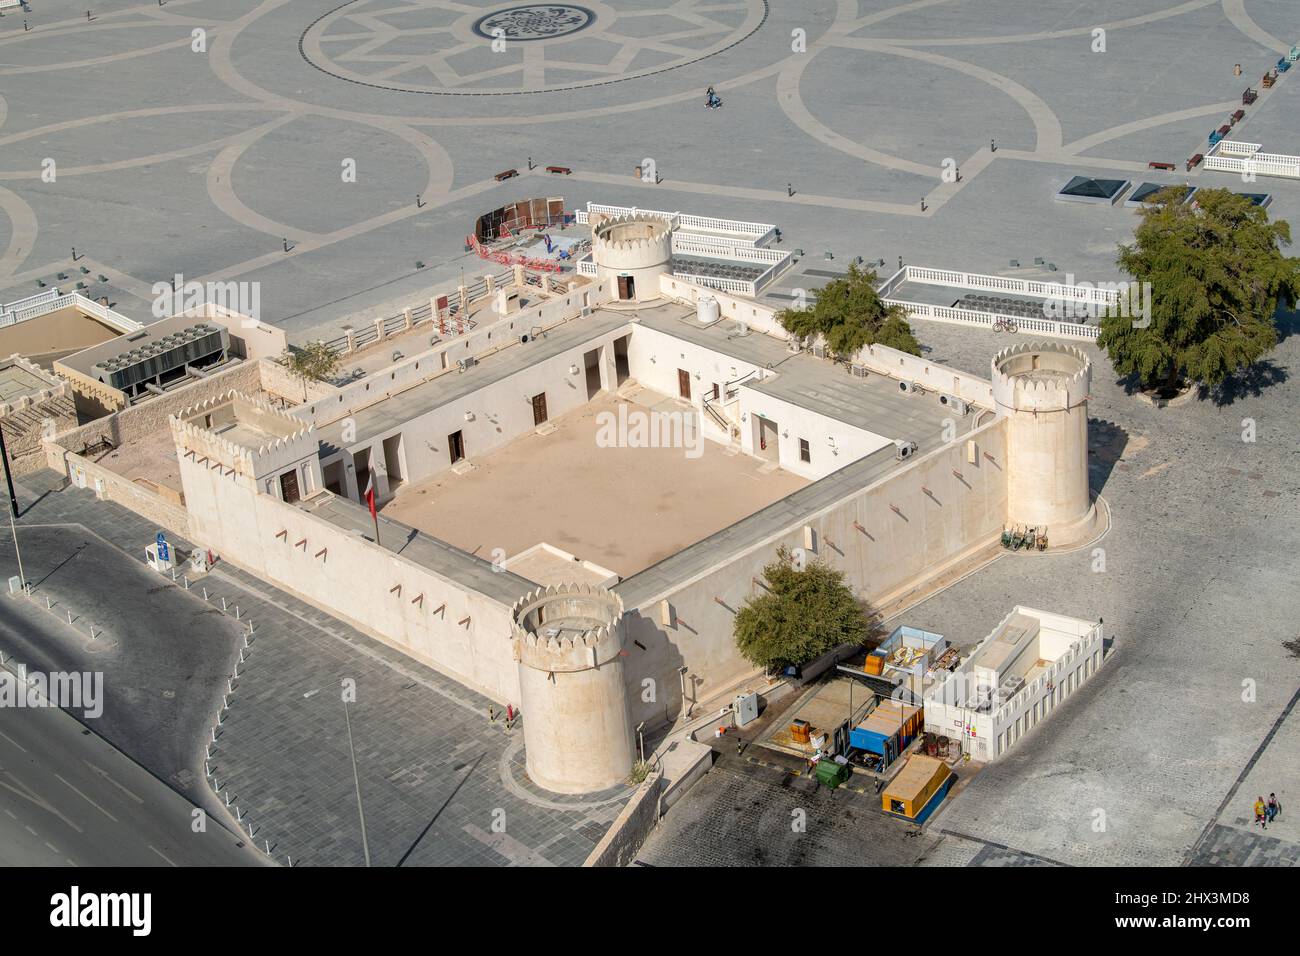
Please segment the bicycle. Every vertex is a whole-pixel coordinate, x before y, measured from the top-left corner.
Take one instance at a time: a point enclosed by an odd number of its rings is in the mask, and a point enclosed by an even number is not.
[[[1014,333],[1019,330],[1017,325],[1011,318],[1001,318],[994,321],[992,327],[994,331]]]

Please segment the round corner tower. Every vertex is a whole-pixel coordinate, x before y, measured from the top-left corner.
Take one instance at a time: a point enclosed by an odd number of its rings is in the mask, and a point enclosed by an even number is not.
[[[599,281],[608,281],[615,300],[640,302],[660,297],[659,276],[671,272],[672,226],[667,220],[652,216],[626,215],[607,218],[592,228],[592,251]]]
[[[1044,528],[1054,544],[1071,542],[1085,532],[1096,512],[1089,495],[1087,449],[1088,440],[1087,407],[1091,375],[1091,360],[1080,349],[1061,343],[1024,343],[1000,351],[992,360],[993,394],[999,415],[1008,418],[1006,459],[1009,523]]]
[[[544,788],[559,793],[584,793],[608,788],[624,780],[632,770],[634,750],[623,668],[623,603],[619,596],[603,588],[575,584],[542,588],[525,595],[512,607],[512,641],[518,666],[527,771],[531,779]]]

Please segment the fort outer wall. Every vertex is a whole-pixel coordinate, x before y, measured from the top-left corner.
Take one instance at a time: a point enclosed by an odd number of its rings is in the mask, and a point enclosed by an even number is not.
[[[252,479],[180,447],[178,456],[193,540],[254,575],[326,611],[359,630],[498,702],[519,701],[518,674],[510,643],[510,604],[465,588],[424,567],[272,495],[257,493]],[[522,581],[518,593],[523,594],[531,585]]]
[[[817,556],[843,572],[856,593],[876,607],[899,604],[954,565],[998,541],[1007,515],[1006,419],[997,419],[917,458],[902,468],[792,525],[666,592],[642,595],[633,576],[616,588],[628,606],[626,676],[633,724],[644,720],[649,727],[676,719],[682,707],[680,665],[700,679],[687,699],[700,702],[759,673],[737,650],[733,634],[734,614],[749,598],[763,593],[754,583],[782,544],[791,550],[806,547],[805,527],[812,528]],[[673,624],[663,625],[665,600]],[[971,464],[969,442],[974,442],[975,463]]]

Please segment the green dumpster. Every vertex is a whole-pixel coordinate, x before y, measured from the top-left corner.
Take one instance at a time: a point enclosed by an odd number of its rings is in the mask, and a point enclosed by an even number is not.
[[[816,777],[819,782],[832,789],[844,784],[849,778],[851,773],[847,765],[838,764],[832,758],[824,758],[817,762],[815,770]]]

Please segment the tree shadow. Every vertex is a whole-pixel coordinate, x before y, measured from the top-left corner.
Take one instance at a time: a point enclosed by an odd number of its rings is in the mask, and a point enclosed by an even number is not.
[[[1203,399],[1208,398],[1221,407],[1228,406],[1241,399],[1260,396],[1264,389],[1281,384],[1288,380],[1289,374],[1286,368],[1269,359],[1257,363],[1229,377],[1214,387],[1199,386],[1199,397]]]

